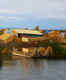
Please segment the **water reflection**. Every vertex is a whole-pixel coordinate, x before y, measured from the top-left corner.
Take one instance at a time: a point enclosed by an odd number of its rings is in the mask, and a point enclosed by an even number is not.
[[[22,67],[23,71],[27,71],[34,72],[32,71],[37,72],[43,71],[44,67],[45,69],[48,68],[48,64],[47,60],[34,59],[27,59],[29,60],[25,59],[22,59],[21,64],[22,62]]]
[[[0,70],[2,68],[3,62],[3,58],[1,52],[0,54]]]
[[[43,59],[30,59],[23,58],[14,60],[13,59],[11,60],[4,60],[2,64],[2,69],[0,71],[0,80],[65,80],[66,79],[65,74],[66,74],[66,70],[64,66],[66,66],[65,62],[66,64],[66,61],[62,60],[59,61],[55,60],[48,60],[50,61]]]

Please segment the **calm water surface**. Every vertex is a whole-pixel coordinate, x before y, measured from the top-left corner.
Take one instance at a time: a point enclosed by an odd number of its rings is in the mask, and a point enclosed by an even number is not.
[[[28,59],[22,58],[24,59],[12,60],[4,60],[2,63],[0,70],[0,80],[66,80],[66,61],[62,60],[52,60],[38,59]]]

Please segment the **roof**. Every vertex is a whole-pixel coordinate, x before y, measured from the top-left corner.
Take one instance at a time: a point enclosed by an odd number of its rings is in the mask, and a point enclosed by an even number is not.
[[[29,34],[41,35],[42,35],[41,31],[34,30],[30,30],[20,29],[14,29],[11,31],[15,31],[15,33],[18,33]]]
[[[46,33],[47,34],[51,32],[51,30],[46,30],[45,34]]]

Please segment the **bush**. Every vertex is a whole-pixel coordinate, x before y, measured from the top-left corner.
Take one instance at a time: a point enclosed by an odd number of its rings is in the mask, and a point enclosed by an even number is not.
[[[48,42],[50,43],[49,44],[53,49],[55,57],[57,55],[61,55],[59,54],[65,53],[64,47],[63,49],[61,46],[61,44],[53,40]]]

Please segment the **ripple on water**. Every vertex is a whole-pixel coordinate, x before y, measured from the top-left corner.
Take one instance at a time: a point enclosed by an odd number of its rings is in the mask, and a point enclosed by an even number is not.
[[[28,59],[22,58],[24,59],[17,60],[7,61],[3,61],[3,63],[2,67],[0,71],[0,80],[66,80],[66,74],[65,76],[66,72],[66,61],[62,60],[52,60],[38,59]]]

